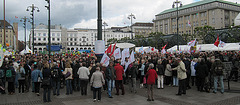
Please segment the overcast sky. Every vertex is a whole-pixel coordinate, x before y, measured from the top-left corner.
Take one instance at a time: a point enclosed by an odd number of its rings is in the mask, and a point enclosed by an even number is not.
[[[163,10],[171,8],[174,0],[102,0],[102,14],[103,22],[105,21],[108,25],[108,27],[119,26],[126,26],[130,25],[130,21],[126,18],[132,13],[137,17],[133,21],[133,23],[138,22],[151,22],[155,17],[155,15],[163,11]],[[97,0],[51,0],[51,24],[60,24],[64,27],[69,28],[92,28],[97,29]],[[19,20],[25,16],[30,17],[30,11],[26,11],[27,7],[33,4],[39,8],[41,12],[35,12],[35,24],[37,25],[41,23],[47,24],[48,18],[48,13],[46,8],[47,2],[44,0],[6,0],[6,20],[11,23],[15,22],[19,22],[19,40],[23,40],[24,31],[23,30],[22,24]],[[1,0],[0,5],[0,10],[1,12],[0,19],[3,20],[3,0]],[[183,4],[189,4],[200,0],[181,0]],[[236,2],[240,2],[240,0],[226,0],[229,1]],[[31,25],[28,22],[28,31]],[[16,15],[19,18],[15,18]],[[29,31],[26,33],[29,34]]]

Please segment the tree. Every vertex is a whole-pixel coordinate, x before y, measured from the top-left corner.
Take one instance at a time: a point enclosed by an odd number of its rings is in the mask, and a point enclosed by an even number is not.
[[[215,29],[213,27],[209,26],[205,26],[203,27],[196,27],[194,31],[196,32],[196,34],[198,37],[202,42],[204,45],[206,42],[206,40],[204,40],[208,38],[204,38],[209,35],[211,36],[215,34],[214,31]]]

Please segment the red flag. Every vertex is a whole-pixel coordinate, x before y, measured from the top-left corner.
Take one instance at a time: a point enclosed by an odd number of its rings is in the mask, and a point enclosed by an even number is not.
[[[107,53],[111,53],[111,43],[110,45],[106,51],[104,52]]]
[[[217,48],[219,44],[219,35],[218,35],[216,40],[214,44]]]
[[[16,15],[15,18],[18,18]]]
[[[113,51],[112,49],[110,56],[112,56],[114,52],[116,47],[116,42],[113,47]]]
[[[153,47],[152,46],[151,51],[154,51],[156,49]]]
[[[167,44],[162,48],[162,50],[166,48]]]

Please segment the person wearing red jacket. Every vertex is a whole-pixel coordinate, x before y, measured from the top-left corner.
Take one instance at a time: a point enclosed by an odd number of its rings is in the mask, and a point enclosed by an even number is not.
[[[122,90],[122,95],[126,94],[125,93],[123,83],[122,79],[123,80],[124,69],[117,61],[114,67],[116,74],[116,80],[115,78],[116,86],[116,91],[117,91],[116,95],[119,95],[119,85]]]
[[[152,68],[154,68],[154,64],[152,62],[149,66],[148,71],[145,76],[146,78],[147,76],[147,80],[148,92],[148,97],[147,101],[154,101],[153,94],[153,87],[157,78],[157,74],[155,70]]]

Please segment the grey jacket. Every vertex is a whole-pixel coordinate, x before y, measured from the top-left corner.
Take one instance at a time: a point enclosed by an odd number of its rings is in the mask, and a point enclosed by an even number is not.
[[[94,72],[92,76],[90,81],[90,85],[94,87],[94,88],[98,88],[103,86],[105,82],[102,72],[101,72],[98,70]]]

